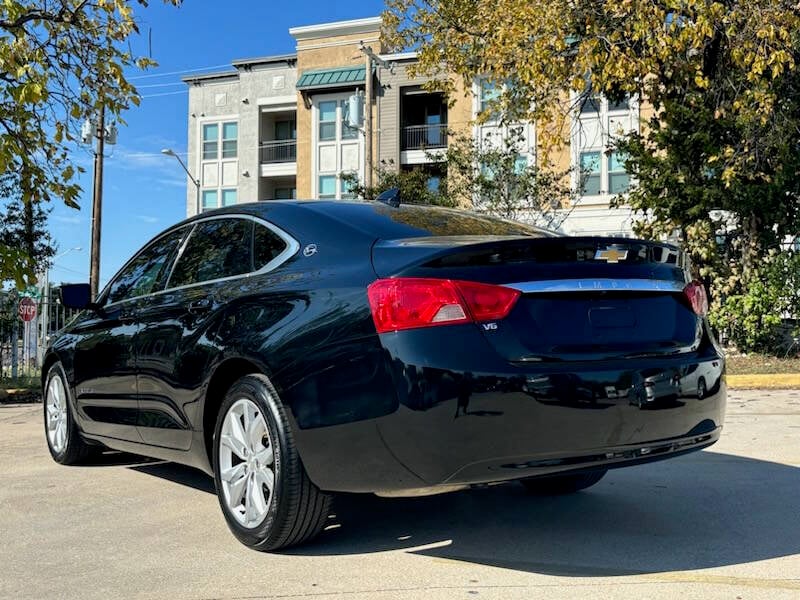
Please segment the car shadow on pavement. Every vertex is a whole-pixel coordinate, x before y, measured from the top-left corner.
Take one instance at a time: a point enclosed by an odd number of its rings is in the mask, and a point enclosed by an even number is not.
[[[290,555],[344,555],[404,549],[415,554],[544,574],[568,576],[611,576],[697,569],[746,563],[800,553],[800,521],[797,517],[800,488],[800,468],[714,452],[701,452],[664,462],[610,471],[604,480],[589,490],[565,497],[530,496],[521,485],[510,484],[426,498],[406,499],[383,499],[366,495],[340,497],[332,523],[314,544],[287,550]]]
[[[165,461],[160,461],[147,464],[141,464],[130,467],[132,470],[165,479],[194,489],[200,491],[212,494],[215,494],[214,482],[212,478],[204,472],[194,468]]]
[[[138,472],[158,477],[204,492],[215,494],[213,479],[203,472],[188,466],[161,460],[123,452],[108,450],[93,456],[89,459],[80,463],[80,467],[111,467],[116,466],[125,467]]]
[[[426,556],[550,575],[601,577],[700,569],[753,562],[800,553],[800,521],[797,517],[800,488],[800,468],[733,455],[704,451],[663,462],[611,471],[600,483],[588,490],[567,496],[547,497],[529,495],[522,486],[512,483],[429,497],[392,499],[350,494],[338,495],[326,530],[314,542],[282,552],[289,555],[336,556],[401,550]],[[166,462],[133,465],[128,468],[214,494],[213,480],[200,470]]]

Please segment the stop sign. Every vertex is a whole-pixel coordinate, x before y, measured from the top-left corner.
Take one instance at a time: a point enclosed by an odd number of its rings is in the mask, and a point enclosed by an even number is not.
[[[19,301],[18,312],[19,316],[22,321],[27,322],[32,321],[36,317],[37,311],[37,304],[31,297],[24,297]]]

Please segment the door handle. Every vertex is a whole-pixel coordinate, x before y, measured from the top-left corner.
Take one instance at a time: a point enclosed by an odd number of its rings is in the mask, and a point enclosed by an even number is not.
[[[119,313],[118,318],[119,322],[123,324],[128,324],[133,323],[136,319],[136,314],[132,311],[123,311]]]
[[[212,307],[212,301],[208,298],[204,298],[193,301],[188,304],[188,312],[194,315],[204,314],[209,311]]]

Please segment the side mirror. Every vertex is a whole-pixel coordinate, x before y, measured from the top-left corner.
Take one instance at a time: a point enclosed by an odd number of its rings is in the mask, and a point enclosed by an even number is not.
[[[92,307],[90,285],[87,283],[81,283],[77,284],[65,284],[61,286],[61,290],[62,304],[66,307],[72,309],[77,309],[81,310]]]

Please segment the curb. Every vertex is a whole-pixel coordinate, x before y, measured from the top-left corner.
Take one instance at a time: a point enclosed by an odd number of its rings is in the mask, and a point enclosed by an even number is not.
[[[800,389],[800,373],[787,373],[782,374],[771,374],[727,375],[727,384],[729,388],[734,389]]]

